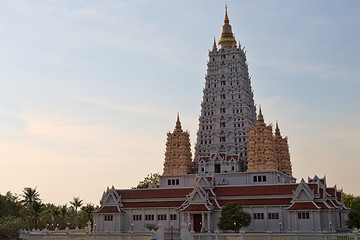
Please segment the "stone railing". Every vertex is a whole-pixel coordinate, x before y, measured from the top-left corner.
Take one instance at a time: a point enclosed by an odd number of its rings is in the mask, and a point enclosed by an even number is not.
[[[262,233],[250,233],[246,232],[234,233],[222,233],[218,232],[210,233],[199,233],[189,232],[186,225],[180,227],[180,239],[183,240],[360,240],[360,236],[359,231],[356,230],[348,233],[334,233],[330,232],[314,233],[302,233],[298,232],[286,233],[274,233],[270,232]],[[83,230],[76,229],[72,230],[68,229],[64,230],[58,230],[50,231],[46,229],[42,230],[36,230],[28,231],[24,230],[20,231],[19,239],[30,240],[148,240],[152,239],[161,240],[180,240],[177,238],[169,239],[169,235],[164,234],[164,229],[160,227],[157,232],[129,232],[125,233],[115,232],[92,232],[87,229],[81,229]],[[171,234],[170,237],[176,237]]]

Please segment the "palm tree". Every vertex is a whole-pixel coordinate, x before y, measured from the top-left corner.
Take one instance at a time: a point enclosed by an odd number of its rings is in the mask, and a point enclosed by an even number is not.
[[[39,202],[40,200],[39,196],[40,196],[39,192],[36,190],[36,186],[34,189],[29,187],[25,187],[23,190],[23,195],[22,193],[23,200],[21,201],[24,205],[26,207],[29,209],[31,209],[34,202]]]
[[[34,203],[33,201],[32,208],[33,216],[35,228],[37,229],[38,227],[40,215],[42,211],[44,206],[41,202],[37,201],[35,201]]]
[[[80,199],[80,197],[74,197],[72,202],[71,200],[70,203],[75,209],[75,212],[77,216],[77,209],[81,207],[83,203],[83,200]]]
[[[93,222],[92,219],[92,214],[96,209],[96,208],[93,204],[89,203],[88,204],[82,207],[81,210],[86,214],[87,218],[87,220]]]
[[[21,201],[25,207],[25,208],[28,212],[29,222],[30,229],[32,229],[33,225],[33,223],[32,219],[34,219],[35,223],[35,227],[37,227],[38,219],[40,217],[35,215],[39,212],[37,211],[41,211],[41,201],[39,197],[40,195],[36,188],[25,187],[23,190],[23,195],[22,193],[23,200],[21,200]]]

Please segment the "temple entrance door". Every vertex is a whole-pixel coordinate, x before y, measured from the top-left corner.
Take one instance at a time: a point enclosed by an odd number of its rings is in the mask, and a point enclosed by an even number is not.
[[[202,222],[201,224],[202,219],[202,215],[200,214],[193,214],[193,215],[194,231],[197,232],[201,232]]]

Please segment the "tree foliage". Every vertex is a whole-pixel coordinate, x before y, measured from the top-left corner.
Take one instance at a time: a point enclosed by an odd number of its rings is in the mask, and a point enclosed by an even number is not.
[[[243,227],[245,227],[249,225],[251,221],[251,215],[243,210],[242,205],[238,203],[228,203],[222,208],[221,212],[221,216],[218,225],[219,228],[223,230],[233,230],[236,232]]]
[[[34,188],[26,187],[20,196],[14,195],[10,192],[8,192],[4,195],[0,195],[0,239],[18,239],[19,229],[43,229],[45,228],[53,230],[57,227],[60,229],[65,229],[66,227],[73,228],[77,226],[80,228],[84,228],[87,224],[88,221],[93,222],[93,211],[98,208],[92,204],[85,204],[80,210],[79,208],[83,205],[83,201],[79,197],[70,202],[76,204],[71,207],[67,207],[67,204],[58,206],[51,203],[43,203],[40,198],[40,193]]]
[[[344,203],[347,208],[350,208],[349,218],[348,219],[347,224],[349,228],[360,228],[360,196],[355,196],[351,194],[345,194],[344,192]]]
[[[160,175],[159,173],[150,173],[143,179],[145,180],[140,181],[136,187],[133,187],[133,189],[143,188],[147,188],[151,185],[157,185],[159,183]]]

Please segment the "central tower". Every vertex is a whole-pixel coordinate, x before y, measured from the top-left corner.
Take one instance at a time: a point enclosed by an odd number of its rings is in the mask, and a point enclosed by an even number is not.
[[[203,92],[203,98],[201,106],[201,114],[199,120],[199,129],[197,133],[197,140],[195,148],[195,173],[212,173],[241,172],[246,171],[246,165],[249,131],[249,127],[256,124],[256,112],[250,78],[248,72],[248,66],[244,49],[238,46],[230,25],[226,6],[225,11],[224,25],[222,27],[221,37],[218,43],[219,49],[214,38],[214,44],[211,52],[209,50],[209,57],[207,73],[205,80],[205,86]]]

